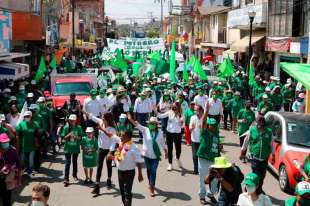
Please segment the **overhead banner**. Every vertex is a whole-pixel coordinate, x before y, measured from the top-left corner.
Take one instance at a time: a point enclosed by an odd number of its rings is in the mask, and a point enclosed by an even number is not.
[[[146,57],[150,52],[159,51],[163,52],[165,49],[165,44],[163,39],[161,38],[136,38],[116,39],[109,39],[108,37],[108,46],[109,52],[113,52],[117,49],[123,50],[124,54],[124,55],[135,56],[138,52],[141,56]]]
[[[7,11],[0,10],[0,56],[4,56],[9,54],[10,50],[11,31],[11,13],[10,13]]]

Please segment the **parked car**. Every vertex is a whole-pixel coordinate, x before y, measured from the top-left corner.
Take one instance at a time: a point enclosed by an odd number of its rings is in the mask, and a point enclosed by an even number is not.
[[[268,112],[265,116],[266,120],[268,124],[272,129],[273,133],[273,148],[275,152],[275,161],[273,165],[271,162],[271,156],[269,159],[269,165],[272,170],[278,175],[279,183],[281,190],[286,192],[290,192],[300,180],[301,176],[300,172],[297,168],[302,165],[306,155],[310,154],[310,115],[293,113],[289,112]]]

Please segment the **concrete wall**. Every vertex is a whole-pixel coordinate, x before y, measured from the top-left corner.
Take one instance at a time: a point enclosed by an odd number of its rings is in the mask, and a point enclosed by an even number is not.
[[[31,9],[31,1],[29,0],[0,0],[0,8],[3,8],[16,11],[20,11],[29,12]]]
[[[231,44],[235,41],[240,39],[240,29],[236,29],[230,28],[232,29],[228,29],[227,36],[227,43],[230,44]]]

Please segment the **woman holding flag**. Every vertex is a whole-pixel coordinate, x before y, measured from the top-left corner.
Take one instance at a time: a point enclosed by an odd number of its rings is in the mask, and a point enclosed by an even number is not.
[[[154,189],[155,187],[156,175],[159,162],[161,159],[161,153],[160,148],[164,149],[165,154],[165,158],[167,158],[168,157],[167,152],[167,147],[164,139],[162,130],[159,127],[159,122],[156,117],[151,117],[147,122],[148,126],[146,127],[143,126],[136,121],[134,121],[129,113],[128,114],[128,120],[142,133],[143,139],[143,150],[142,154],[144,157],[144,159],[147,171],[147,175],[149,182],[149,188],[150,196],[153,197],[155,196]]]

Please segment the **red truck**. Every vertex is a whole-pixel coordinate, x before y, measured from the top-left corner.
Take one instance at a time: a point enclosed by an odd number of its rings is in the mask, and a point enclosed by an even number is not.
[[[50,78],[51,76],[51,91],[53,102],[53,104],[54,108],[61,107],[64,105],[65,101],[69,100],[70,95],[71,93],[75,93],[77,98],[81,103],[83,106],[84,101],[88,96],[89,98],[89,93],[92,88],[97,88],[97,80],[98,70],[96,69],[88,69],[88,73],[65,73],[61,74],[56,72],[55,70],[51,73]]]

